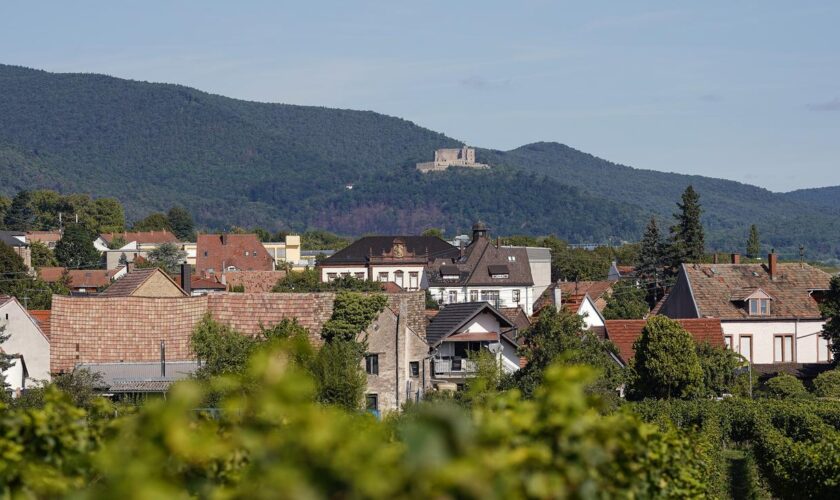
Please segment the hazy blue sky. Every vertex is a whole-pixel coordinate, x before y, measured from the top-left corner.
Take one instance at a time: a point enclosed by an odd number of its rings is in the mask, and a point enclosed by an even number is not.
[[[178,83],[241,99],[372,110],[402,117],[477,146],[508,149],[534,141],[558,141],[607,159],[636,167],[723,177],[779,190],[840,184],[840,2],[685,2],[415,1],[183,2],[146,0],[122,7],[123,2],[4,2],[0,8],[0,62],[63,72],[95,72],[133,79]]]

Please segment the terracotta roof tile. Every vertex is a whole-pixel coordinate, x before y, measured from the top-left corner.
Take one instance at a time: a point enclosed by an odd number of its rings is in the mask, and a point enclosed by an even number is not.
[[[219,274],[231,267],[241,271],[274,271],[274,260],[255,234],[200,234],[197,239],[196,270],[196,275],[209,275],[211,269],[214,274]]]
[[[29,310],[28,312],[37,323],[46,337],[49,339],[51,334],[51,310]]]
[[[622,359],[627,362],[634,356],[633,343],[639,338],[647,320],[605,320],[606,337],[617,346]],[[698,342],[706,341],[715,346],[723,347],[724,341],[720,319],[702,318],[700,319],[679,319],[675,320]]]
[[[245,293],[262,293],[271,292],[276,283],[286,275],[286,271],[229,271],[224,273],[225,279],[228,287],[243,286]]]
[[[739,319],[750,318],[742,300],[746,291],[761,289],[772,298],[769,315],[762,317],[779,318],[817,318],[821,317],[818,305],[810,293],[815,290],[828,290],[831,276],[823,271],[807,264],[781,263],[778,267],[777,275],[772,281],[765,265],[761,264],[716,264],[682,265],[682,271],[689,281],[700,317],[712,317],[724,319]]]

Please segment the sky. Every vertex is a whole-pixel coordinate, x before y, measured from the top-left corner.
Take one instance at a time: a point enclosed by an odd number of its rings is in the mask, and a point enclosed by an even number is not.
[[[507,150],[535,141],[556,141],[617,163],[654,170],[720,177],[781,191],[840,184],[840,2],[624,1],[604,2],[514,1],[236,1],[31,1],[0,4],[0,62],[59,72],[89,72],[145,81],[177,83],[239,99],[367,110],[398,116],[479,147]]]

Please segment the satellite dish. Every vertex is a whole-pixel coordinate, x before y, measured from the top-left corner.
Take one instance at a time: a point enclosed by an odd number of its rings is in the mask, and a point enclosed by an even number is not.
[[[503,346],[501,343],[497,342],[493,342],[488,345],[488,349],[491,353],[496,354],[500,354],[503,350]]]

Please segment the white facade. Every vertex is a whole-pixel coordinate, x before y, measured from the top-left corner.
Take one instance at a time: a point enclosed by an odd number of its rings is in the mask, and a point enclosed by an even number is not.
[[[726,345],[742,355],[754,364],[791,363],[811,363],[826,362],[832,359],[827,340],[821,337],[824,320],[738,321],[722,320],[722,327]]]
[[[588,330],[594,327],[605,327],[605,321],[603,317],[588,294],[587,294],[581,304],[577,312],[581,316],[583,317],[584,329]]]
[[[456,333],[494,334],[498,335],[492,339],[473,341],[485,347],[491,344],[501,343],[501,352],[497,354],[502,370],[506,373],[511,373],[520,369],[517,346],[501,335],[503,327],[496,316],[486,309]],[[462,353],[457,348],[468,343],[464,341],[451,341],[443,340],[438,346],[434,354],[434,378],[455,381],[470,376],[475,368],[472,362]]]
[[[455,303],[485,301],[498,308],[505,308],[522,307],[529,317],[533,312],[533,304],[536,299],[533,287],[525,286],[455,286],[451,287],[429,287],[433,299],[438,301],[441,305]]]
[[[11,299],[0,305],[0,325],[5,326],[4,334],[10,337],[0,346],[6,354],[20,355],[24,357],[29,374],[29,380],[33,382],[41,380],[50,381],[50,343],[35,321],[27,312],[16,299]]]
[[[371,264],[370,266],[325,266],[320,268],[322,282],[329,282],[341,276],[349,276],[365,280],[387,282],[393,282],[408,291],[420,290],[428,287],[428,280],[424,265],[404,265],[400,266]]]
[[[22,355],[12,359],[12,366],[5,370],[0,372],[0,376],[4,381],[6,385],[6,390],[16,396],[22,390],[27,387],[26,374],[26,369]]]

